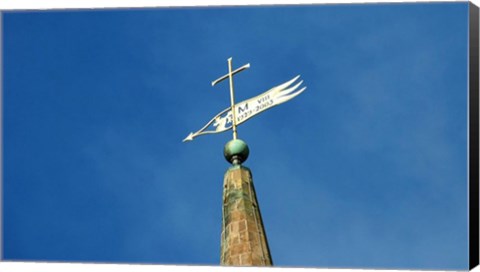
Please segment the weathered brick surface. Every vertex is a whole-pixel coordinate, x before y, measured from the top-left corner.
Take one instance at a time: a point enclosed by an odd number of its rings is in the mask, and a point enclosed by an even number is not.
[[[222,233],[221,238],[221,265],[246,266],[271,266],[272,262],[258,204],[256,197],[250,170],[242,166],[236,166],[230,168],[225,174],[224,180],[223,203]]]

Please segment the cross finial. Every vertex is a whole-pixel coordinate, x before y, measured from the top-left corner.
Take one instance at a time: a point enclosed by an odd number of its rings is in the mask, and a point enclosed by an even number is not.
[[[229,78],[230,88],[231,111],[232,113],[232,123],[233,139],[237,139],[236,117],[235,106],[234,94],[233,75],[234,75],[250,67],[249,63],[239,68],[234,71],[232,71],[232,57],[231,57],[226,61],[228,61],[228,65],[229,73],[213,81],[212,82],[212,86],[213,86],[222,81],[228,78]]]

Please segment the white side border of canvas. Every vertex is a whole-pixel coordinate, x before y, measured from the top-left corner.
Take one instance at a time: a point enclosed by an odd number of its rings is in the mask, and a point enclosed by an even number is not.
[[[439,0],[429,1],[421,0],[417,1],[413,0],[220,0],[136,0],[75,0],[43,0],[39,1],[31,0],[2,0],[0,3],[0,10],[23,9],[59,9],[72,8],[76,9],[83,8],[102,8],[125,7],[154,7],[187,6],[230,6],[253,5],[289,4],[342,3],[367,3],[394,2],[398,3],[407,2],[466,2],[468,1],[450,0]],[[472,0],[473,4],[479,5],[480,0]]]

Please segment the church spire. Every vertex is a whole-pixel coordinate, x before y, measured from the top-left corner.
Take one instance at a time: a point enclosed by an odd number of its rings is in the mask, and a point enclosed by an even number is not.
[[[226,144],[224,150],[224,157],[233,165],[225,172],[223,188],[222,223],[221,246],[221,265],[252,266],[272,266],[272,261],[256,195],[250,169],[241,165],[249,156],[249,149],[246,143],[238,138],[237,126],[256,115],[273,107],[288,101],[302,93],[307,87],[300,88],[303,82],[298,76],[261,94],[235,104],[234,93],[233,76],[249,68],[249,63],[235,70],[232,70],[232,58],[228,58],[228,73],[213,81],[212,87],[229,78],[230,94],[230,107],[225,109],[212,118],[209,122],[196,132],[191,132],[182,142],[190,141],[201,135],[220,133],[231,129],[233,133],[233,139]]]
[[[221,265],[248,266],[269,266],[273,265],[263,224],[258,203],[256,196],[251,172],[249,168],[241,165],[248,157],[249,153],[249,149],[247,145],[244,141],[237,139],[233,139],[225,145],[224,152],[224,156],[232,165],[226,172],[224,177],[223,192],[221,247]]]

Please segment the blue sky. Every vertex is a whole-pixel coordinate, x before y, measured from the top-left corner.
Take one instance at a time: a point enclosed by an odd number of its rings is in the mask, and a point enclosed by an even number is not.
[[[251,168],[274,263],[278,266],[298,266],[344,268],[466,269],[468,262],[467,199],[467,76],[468,3],[462,3],[415,4],[324,5],[287,7],[193,8],[12,12],[3,13],[3,242],[5,260],[29,260],[182,264],[219,264],[222,182],[228,164],[223,157],[223,146],[231,137],[231,132],[198,137],[192,142],[181,141],[230,104],[227,81],[212,88],[210,82],[227,72],[227,58],[233,57],[234,68],[250,62],[251,68],[235,77],[236,100],[241,101],[263,92],[300,74],[308,87],[303,94],[240,125],[238,136],[249,144],[251,154],[245,165]]]

